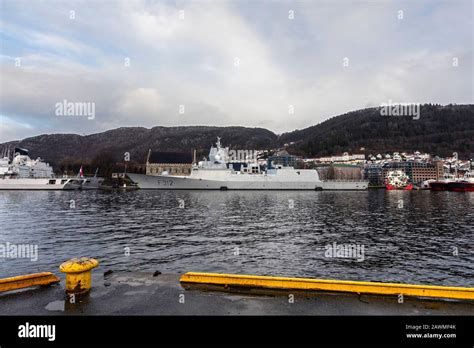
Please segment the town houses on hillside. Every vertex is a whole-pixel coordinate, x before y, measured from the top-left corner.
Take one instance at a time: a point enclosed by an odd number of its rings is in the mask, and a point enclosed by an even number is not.
[[[460,160],[455,152],[451,157],[444,158],[434,157],[427,153],[423,153],[416,151],[412,153],[398,152],[379,154],[370,154],[366,156],[363,154],[350,154],[346,152],[341,155],[313,158],[307,158],[303,160],[306,165],[312,165],[319,169],[329,166],[336,168],[340,168],[350,166],[361,168],[363,178],[369,181],[370,186],[382,186],[389,172],[395,170],[401,170],[405,172],[410,179],[415,185],[422,186],[426,182],[430,180],[438,180],[443,178],[447,172],[461,178],[465,173],[471,169],[471,160]]]

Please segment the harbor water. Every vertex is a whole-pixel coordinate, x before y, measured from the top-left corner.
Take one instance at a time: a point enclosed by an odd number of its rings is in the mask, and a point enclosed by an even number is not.
[[[58,266],[64,261],[73,257],[86,256],[97,258],[101,262],[99,270],[132,271],[160,271],[164,273],[181,273],[192,271],[318,278],[460,286],[474,286],[474,225],[472,221],[474,201],[474,193],[369,190],[360,192],[322,191],[138,191],[127,192],[73,191],[0,191],[0,265],[0,277],[47,271],[58,273]],[[12,245],[37,246],[37,255],[29,258],[7,252]],[[328,252],[338,246],[348,246],[359,252],[355,257]]]

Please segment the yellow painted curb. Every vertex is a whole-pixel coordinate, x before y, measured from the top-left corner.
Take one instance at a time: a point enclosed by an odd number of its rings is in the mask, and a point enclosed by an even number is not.
[[[417,297],[425,297],[474,300],[474,288],[423,285],[388,283],[333,280],[329,280],[302,278],[291,278],[264,276],[221,274],[193,272],[189,272],[181,276],[180,283],[198,284],[222,285],[227,288],[232,286],[237,287],[289,290],[324,291],[359,293],[387,295],[403,295]]]
[[[0,292],[15,290],[28,287],[35,286],[44,285],[48,285],[59,282],[61,280],[56,276],[49,272],[38,273],[18,276],[13,277],[0,279]]]

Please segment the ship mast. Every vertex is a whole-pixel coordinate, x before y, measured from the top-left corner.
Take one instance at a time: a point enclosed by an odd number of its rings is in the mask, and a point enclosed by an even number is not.
[[[459,153],[455,152],[453,154],[454,159],[455,175],[455,179],[457,179],[458,175],[458,170],[457,166],[458,154]]]

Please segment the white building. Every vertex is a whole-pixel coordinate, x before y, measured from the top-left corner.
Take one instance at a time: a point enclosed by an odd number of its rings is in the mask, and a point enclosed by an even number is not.
[[[362,162],[366,159],[364,154],[356,154],[350,155],[346,152],[345,152],[340,156],[338,156],[324,157],[312,159],[312,161],[316,162],[325,163],[347,163]]]

